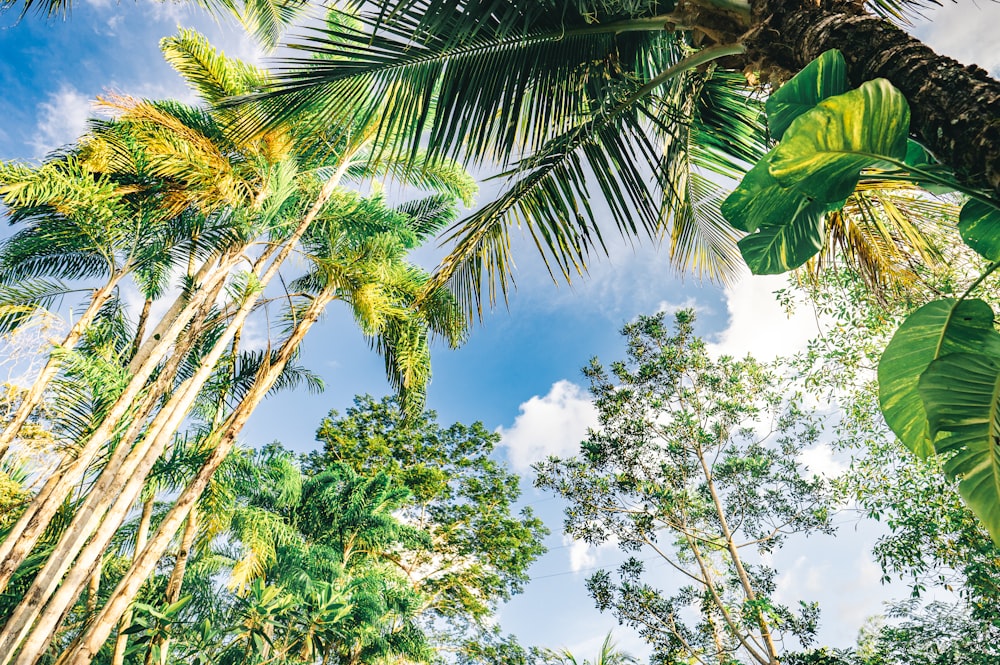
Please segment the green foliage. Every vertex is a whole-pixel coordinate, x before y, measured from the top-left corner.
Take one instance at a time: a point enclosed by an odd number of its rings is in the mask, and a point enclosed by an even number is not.
[[[927,419],[924,402],[918,389],[920,377],[933,361],[950,353],[974,351],[996,346],[1000,341],[1000,335],[993,328],[993,312],[988,304],[980,300],[965,301],[952,298],[930,302],[912,313],[899,328],[884,352],[879,363],[879,385],[880,401],[885,419],[904,445],[920,457],[925,457],[933,453],[933,438]]]
[[[739,243],[746,263],[757,274],[779,273],[800,266],[822,248],[825,212],[839,210],[858,186],[864,169],[900,168],[889,177],[952,186],[954,180],[931,165],[928,153],[908,139],[909,109],[904,96],[883,78],[862,83],[857,89],[837,94],[844,83],[842,56],[831,50],[805,68],[767,103],[774,135],[782,140],[762,161],[757,163],[723,205],[723,212],[735,227],[752,233]],[[961,494],[1000,543],[1000,457],[996,443],[1000,438],[1000,416],[995,396],[1000,380],[1000,336],[995,329],[993,308],[981,300],[966,300],[972,288],[960,297],[935,301],[916,311],[901,326],[879,362],[880,401],[888,424],[910,450],[919,456],[942,455],[944,472],[960,480]],[[958,228],[964,241],[984,257],[1000,258],[997,226],[1000,221],[1000,206],[981,192],[962,190],[973,197],[961,210]]]
[[[872,551],[883,572],[883,583],[897,577],[908,585],[914,598],[933,597],[957,604],[949,613],[967,615],[967,628],[957,633],[990,634],[1000,622],[1000,571],[995,564],[1000,557],[1000,548],[961,498],[957,483],[942,472],[942,457],[932,455],[921,459],[907,451],[886,424],[879,402],[879,385],[872,370],[899,322],[915,308],[915,304],[899,300],[882,303],[853,274],[843,271],[825,274],[819,282],[810,285],[807,303],[787,305],[808,307],[830,323],[825,334],[813,340],[797,364],[806,385],[819,401],[838,404],[838,414],[833,423],[833,445],[851,464],[835,481],[840,501],[855,503],[862,516],[879,521],[884,528]],[[891,663],[907,663],[906,642],[900,641],[886,653],[894,653]],[[948,271],[927,276],[931,287],[946,288],[951,277]],[[914,604],[907,615],[890,612],[893,624],[918,618],[918,607]],[[914,640],[912,654],[916,663],[928,650],[929,642]],[[998,298],[997,285],[993,282],[982,296],[993,302]],[[975,258],[968,249],[959,247],[966,258]],[[951,270],[959,270],[956,259]]]
[[[1000,629],[995,625],[985,627],[971,617],[963,606],[939,602],[935,602],[921,608],[917,603],[911,601],[897,604],[889,608],[887,614],[888,622],[863,628],[855,657],[848,662],[853,665],[991,665],[1000,659]]]
[[[821,203],[833,204],[844,200],[853,192],[860,178],[860,172],[883,158],[902,160],[906,154],[909,123],[909,108],[903,95],[883,78],[864,83],[857,89],[826,99],[793,121],[769,159],[769,172],[782,184],[793,187]]]
[[[769,129],[773,138],[780,141],[783,134],[797,117],[813,109],[817,104],[829,97],[842,94],[848,90],[846,64],[842,55],[838,50],[834,49],[825,52],[807,65],[794,77],[769,96],[766,105]]]
[[[776,274],[800,267],[824,246],[825,217],[829,211],[839,210],[858,185],[862,170],[874,166],[884,159],[900,161],[907,157],[909,112],[905,98],[885,80],[868,81],[855,90],[846,91],[846,67],[840,53],[834,50],[824,53],[773,94],[767,104],[771,134],[782,141],[756,164],[722,205],[722,212],[734,227],[751,233],[738,244],[746,262],[754,274]]]
[[[775,569],[743,560],[753,550],[760,556],[774,551],[796,534],[830,531],[829,488],[821,478],[806,478],[796,458],[801,449],[818,441],[819,423],[773,369],[752,359],[710,358],[703,341],[693,334],[693,314],[681,311],[672,330],[662,315],[644,316],[624,327],[628,358],[605,367],[595,358],[585,370],[600,418],[600,427],[590,431],[579,456],[540,463],[536,484],[568,500],[565,527],[569,535],[595,545],[613,540],[631,555],[616,573],[599,571],[586,584],[599,609],[612,611],[619,620],[634,627],[652,644],[656,662],[682,662],[698,656],[713,661],[736,654],[762,662],[780,657],[761,646],[786,634],[808,643],[817,625],[818,607],[806,603],[794,611],[773,600]],[[652,585],[640,552],[647,552],[683,574],[689,582],[672,595]]]
[[[810,202],[804,198],[791,199],[803,206],[798,208],[786,223],[778,225],[763,223],[752,233],[739,241],[738,245],[747,265],[754,274],[779,274],[798,267],[818,252],[824,245],[824,223],[826,211],[826,205]]]
[[[1000,544],[1000,358],[982,353],[952,353],[935,360],[920,377],[919,391],[927,412],[927,419],[937,453],[942,456],[944,469],[951,477],[960,479],[959,492]]]
[[[958,227],[962,238],[966,244],[982,256],[991,261],[1000,261],[1000,208],[976,199],[971,199],[961,208]]]
[[[401,505],[403,516],[429,539],[430,547],[411,548],[399,559],[419,588],[434,599],[424,610],[427,616],[454,626],[462,651],[472,648],[486,626],[481,623],[491,615],[498,603],[517,593],[528,579],[528,567],[544,551],[541,542],[547,530],[528,508],[517,514],[511,508],[520,495],[519,478],[490,457],[500,438],[480,424],[440,426],[433,411],[406,420],[396,399],[378,400],[359,396],[343,416],[333,411],[316,432],[324,450],[311,453],[305,460],[308,473],[323,474],[332,468],[346,467],[361,475],[384,474],[409,491],[409,498]]]

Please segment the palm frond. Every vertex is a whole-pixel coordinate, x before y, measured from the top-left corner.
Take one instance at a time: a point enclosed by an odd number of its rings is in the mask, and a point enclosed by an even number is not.
[[[569,131],[606,96],[604,77],[592,75],[597,63],[613,62],[614,84],[627,79],[638,52],[663,38],[663,23],[644,17],[619,25],[594,25],[561,3],[537,2],[416,2],[396,11],[361,18],[363,29],[341,24],[316,29],[293,46],[306,56],[284,60],[285,68],[276,74],[274,88],[253,99],[245,98],[233,102],[253,101],[253,110],[244,123],[244,130],[275,125],[309,109],[318,122],[334,122],[350,110],[352,116],[379,122],[377,142],[384,152],[413,155],[423,137],[431,148],[430,156],[468,156],[475,162],[487,157],[508,160],[512,154],[539,149],[551,136]]]
[[[397,206],[397,210],[409,219],[408,225],[415,235],[418,245],[433,236],[450,224],[456,221],[458,212],[453,197],[448,194],[436,194],[424,198],[406,202]]]
[[[163,38],[159,44],[166,60],[188,83],[203,100],[210,104],[215,104],[228,97],[249,94],[261,88],[269,80],[266,72],[241,61],[228,58],[211,45],[205,37],[196,31],[182,28],[176,36]]]
[[[764,124],[762,104],[752,96],[742,75],[710,69],[707,73],[690,72],[674,81],[664,99],[668,109],[681,108],[685,114],[668,124],[654,124],[663,143],[662,160],[658,175],[663,193],[661,212],[661,221],[671,260],[678,270],[688,269],[700,276],[729,281],[738,275],[743,264],[736,244],[741,234],[729,225],[721,214],[720,206],[726,195],[725,184],[737,182],[753,163],[761,159],[766,151],[766,128]]]
[[[959,206],[951,201],[931,198],[914,186],[893,181],[879,181],[877,174],[861,182],[842,210],[827,216],[827,248],[808,266],[813,272],[829,268],[839,259],[859,274],[875,293],[904,295],[920,283],[922,269],[940,264],[942,257],[938,243],[953,234]]]
[[[16,329],[41,310],[49,310],[66,295],[74,290],[61,281],[41,279],[20,280],[11,284],[0,285],[0,334],[6,334]]]

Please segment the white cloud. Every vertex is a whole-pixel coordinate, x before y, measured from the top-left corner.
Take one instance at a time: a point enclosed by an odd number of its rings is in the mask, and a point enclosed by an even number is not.
[[[92,104],[88,97],[69,84],[63,84],[57,91],[49,95],[48,100],[38,105],[38,120],[34,137],[29,141],[36,151],[36,156],[41,156],[55,149],[74,141],[87,130],[87,121],[93,113]]]
[[[597,561],[596,554],[592,552],[592,547],[582,540],[575,540],[567,535],[563,535],[563,544],[569,547],[569,556],[570,570],[575,573],[592,568],[596,565]]]
[[[761,360],[772,360],[780,356],[786,356],[805,349],[807,342],[818,334],[819,329],[813,312],[805,307],[799,307],[790,317],[776,300],[774,292],[789,286],[787,276],[753,276],[745,278],[735,285],[724,289],[729,318],[728,326],[709,347],[712,354],[740,357],[750,354]]]
[[[663,300],[657,305],[656,313],[665,313],[669,315],[675,314],[679,311],[687,309],[693,310],[698,316],[711,314],[711,308],[698,303],[694,297],[689,297],[679,303]]]
[[[836,457],[831,447],[824,443],[820,443],[815,446],[803,450],[797,457],[797,461],[806,467],[810,474],[824,476],[828,478],[834,478],[844,473],[847,469],[847,465]]]
[[[579,451],[579,443],[585,438],[588,427],[596,427],[598,421],[596,409],[583,389],[568,381],[562,380],[555,383],[544,397],[535,396],[520,405],[519,414],[511,428],[497,428],[502,437],[501,445],[506,447],[509,461],[516,472],[526,473],[532,464],[544,460],[550,455],[563,456],[572,455]]]

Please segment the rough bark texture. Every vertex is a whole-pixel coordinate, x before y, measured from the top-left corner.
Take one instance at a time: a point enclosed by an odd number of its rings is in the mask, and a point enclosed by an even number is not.
[[[846,59],[849,79],[853,85],[881,77],[888,80],[901,91],[911,104],[911,133],[943,163],[951,167],[964,184],[989,191],[1000,198],[1000,83],[979,67],[962,65],[953,59],[941,56],[890,23],[867,13],[857,4],[840,0],[752,0],[753,28],[745,37],[750,61],[766,70],[776,68],[796,72],[827,49],[838,48]]]

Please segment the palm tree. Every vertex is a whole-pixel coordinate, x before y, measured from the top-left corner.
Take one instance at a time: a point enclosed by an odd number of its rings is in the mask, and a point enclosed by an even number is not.
[[[14,657],[16,644],[23,642],[17,662],[30,662],[47,644],[135,501],[144,480],[227,353],[247,317],[258,308],[264,287],[277,276],[285,259],[301,245],[308,249],[312,227],[326,228],[328,238],[350,237],[351,226],[341,220],[355,202],[337,190],[342,178],[353,176],[358,153],[370,145],[374,129],[355,123],[355,134],[334,137],[316,149],[283,129],[246,142],[233,143],[220,123],[233,112],[193,109],[170,103],[148,103],[122,99],[113,101],[135,133],[143,138],[150,169],[164,184],[162,203],[177,214],[193,209],[205,215],[225,215],[235,229],[223,249],[198,248],[206,259],[189,279],[203,288],[183,293],[132,358],[124,388],[97,427],[88,429],[80,454],[62,473],[66,477],[90,462],[123,417],[136,410],[72,524],[37,577],[29,595],[9,619],[0,638],[3,663]],[[408,242],[372,233],[362,224],[354,230],[353,261],[341,266],[335,257],[317,255],[317,272],[304,283],[303,303],[289,310],[290,334],[263,363],[234,407],[207,438],[210,446],[218,444],[136,562],[133,571],[105,609],[109,613],[128,603],[164,548],[221,462],[254,407],[280,378],[306,332],[330,302],[340,299],[352,305],[375,345],[388,357],[393,381],[410,394],[419,395],[426,377],[427,330],[457,341],[458,319],[446,297],[431,299],[418,311],[412,307],[413,294],[425,286],[426,278],[398,262]],[[206,97],[231,95],[259,85],[264,73],[220,57],[198,36],[188,33],[164,45],[170,57]],[[10,572],[22,561],[44,527],[48,514],[71,487],[57,479],[53,490],[44,491],[21,521],[21,533],[3,543],[11,553],[3,563]],[[470,179],[443,164],[423,171],[396,169],[418,184],[440,185],[445,191],[469,195]],[[227,303],[218,309],[213,304],[234,268],[245,256],[251,267],[244,277],[232,281]],[[110,140],[91,153],[114,168],[124,160]],[[186,356],[197,354],[196,371],[186,376],[182,370]],[[223,317],[222,333],[209,334],[215,316]],[[411,241],[426,232],[415,226],[407,230]],[[336,251],[344,242],[327,242]],[[153,386],[146,384],[156,370]]]
[[[66,665],[89,662],[103,644],[144,581],[149,576],[177,530],[230,450],[250,414],[281,374],[285,365],[295,356],[302,339],[329,304],[339,299],[350,305],[364,332],[373,338],[373,345],[386,355],[390,379],[402,391],[404,404],[411,410],[421,410],[428,371],[429,335],[437,335],[456,345],[464,329],[459,310],[446,292],[440,289],[423,300],[420,310],[413,307],[418,295],[426,291],[427,276],[402,260],[407,248],[435,231],[444,220],[432,224],[422,217],[395,214],[376,199],[373,204],[358,206],[319,220],[303,240],[317,268],[292,284],[306,294],[304,307],[290,304],[291,331],[274,355],[261,365],[254,379],[219,426],[213,429],[206,444],[211,451],[200,470],[183,492],[97,617],[75,647],[64,654],[62,662]],[[52,635],[45,635],[38,642],[47,641]],[[386,232],[372,233],[381,226]],[[76,581],[78,590],[83,580]]]
[[[431,152],[473,161],[498,160],[509,182],[496,200],[452,229],[453,249],[440,268],[439,281],[452,278],[465,305],[473,308],[506,292],[510,277],[508,227],[512,222],[525,223],[554,271],[566,276],[583,269],[588,255],[603,248],[602,231],[589,201],[592,189],[598,190],[621,234],[667,237],[674,262],[725,280],[734,270],[733,232],[719,214],[719,179],[738,179],[767,146],[758,100],[740,71],[746,68],[779,81],[831,47],[847,50],[847,74],[853,83],[884,76],[905,94],[914,113],[913,134],[973,188],[1000,193],[1000,145],[984,132],[1000,98],[1000,83],[938,56],[881,17],[903,18],[923,4],[918,0],[872,0],[872,15],[854,3],[801,3],[784,0],[693,0],[678,3],[601,1],[386,0],[354,25],[334,21],[293,46],[314,58],[286,58],[287,69],[267,93],[233,101],[256,105],[243,126],[248,133],[306,109],[336,115],[349,105],[382,115],[381,130],[410,139],[395,149],[412,152],[417,140],[426,140]],[[948,93],[925,77],[925,63],[950,81]],[[378,90],[378,102],[363,103],[359,93]],[[863,258],[877,243],[847,256]],[[917,254],[926,253],[926,242],[918,238]]]

